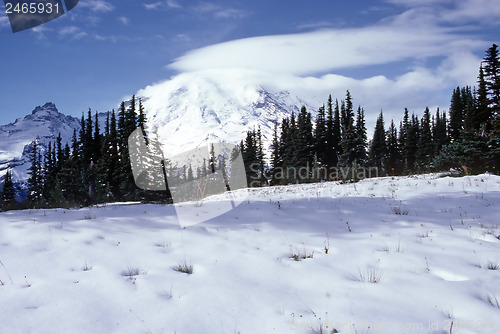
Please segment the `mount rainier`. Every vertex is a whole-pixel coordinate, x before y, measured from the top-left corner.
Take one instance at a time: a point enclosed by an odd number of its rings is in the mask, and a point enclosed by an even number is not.
[[[212,142],[221,142],[238,143],[244,138],[247,131],[257,127],[261,128],[265,148],[269,147],[272,136],[274,124],[293,112],[297,113],[302,105],[307,106],[309,111],[314,111],[325,100],[327,95],[310,96],[307,100],[300,98],[298,94],[288,89],[285,80],[281,86],[269,75],[252,71],[222,71],[213,70],[200,72],[180,74],[167,81],[149,86],[137,92],[136,97],[142,98],[147,114],[149,127],[156,133],[163,144],[166,157]],[[8,167],[13,170],[14,179],[21,183],[27,179],[32,142],[37,138],[42,150],[61,133],[63,143],[70,142],[74,129],[80,129],[80,118],[61,114],[54,103],[48,102],[42,106],[38,106],[28,115],[10,124],[0,126],[0,175],[2,179]],[[100,122],[103,127],[105,118],[100,116]]]

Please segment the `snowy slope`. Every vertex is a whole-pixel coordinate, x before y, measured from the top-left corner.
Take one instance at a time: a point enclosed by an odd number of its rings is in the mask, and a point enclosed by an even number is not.
[[[150,126],[157,131],[159,137],[165,145],[165,152],[167,156],[205,145],[210,142],[220,142],[239,143],[246,135],[247,131],[260,126],[267,149],[272,138],[274,124],[295,111],[296,115],[304,104],[310,112],[315,112],[327,95],[306,100],[302,99],[299,95],[286,89],[287,85],[280,85],[267,74],[252,71],[232,70],[210,70],[198,72],[180,74],[167,81],[147,87],[137,93],[144,101]]]
[[[34,210],[0,213],[0,333],[232,333],[333,333],[390,333],[426,333],[479,334],[500,332],[500,177],[491,175],[457,178],[440,178],[437,174],[424,176],[371,179],[352,184],[327,183],[252,189],[247,200],[235,209],[210,221],[184,229],[180,229],[173,206],[149,205],[113,205],[73,210]],[[191,276],[173,269],[184,263],[194,266]],[[215,197],[209,200],[214,206],[218,203]]]
[[[27,177],[26,171],[29,166],[29,154],[31,151],[31,144],[33,140],[38,139],[41,149],[46,148],[49,142],[55,140],[60,132],[63,143],[70,142],[74,129],[79,129],[80,125],[80,121],[76,118],[62,114],[57,109],[54,103],[49,102],[41,106],[36,107],[31,114],[17,120],[11,124],[0,126],[0,175],[3,176],[7,168],[13,168],[14,176],[15,180],[24,179]]]

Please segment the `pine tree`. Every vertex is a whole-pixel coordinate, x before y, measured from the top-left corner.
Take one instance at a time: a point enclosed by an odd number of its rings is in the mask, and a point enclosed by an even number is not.
[[[282,122],[281,141],[280,139],[282,152],[281,154],[283,161],[283,167],[285,171],[290,167],[297,167],[298,156],[296,148],[297,142],[297,129],[296,125],[294,112],[293,111],[289,119],[284,118]],[[290,177],[292,176],[287,174],[288,177],[282,178],[282,183],[286,184],[287,183],[297,181]]]
[[[357,138],[356,129],[354,123],[354,114],[352,102],[352,98],[349,91],[347,91],[346,96],[346,100],[341,102],[340,110],[341,120],[341,141],[342,155],[340,159],[340,165],[350,167],[354,161],[356,157],[357,142]]]
[[[404,157],[405,161],[405,168],[406,172],[410,173],[417,172],[418,170],[416,163],[417,162],[416,158],[418,150],[418,145],[420,138],[420,126],[418,118],[413,113],[408,125],[407,132],[405,135],[404,151],[405,155]]]
[[[365,166],[367,159],[367,132],[364,113],[364,109],[359,106],[357,112],[355,131],[356,132],[355,145],[355,149],[354,158],[357,164],[361,166]]]
[[[27,201],[31,207],[38,207],[43,205],[43,180],[41,160],[41,155],[39,151],[37,139],[31,144],[30,166],[27,173],[31,176],[28,179],[28,190]]]
[[[334,111],[333,125],[332,130],[332,144],[333,150],[332,154],[331,167],[337,167],[341,156],[343,152],[341,144],[342,136],[340,113],[339,104],[337,99],[336,101]]]
[[[131,169],[130,162],[130,158],[128,148],[128,138],[137,127],[137,119],[135,101],[135,96],[133,96],[128,109],[125,108],[125,102],[121,103],[120,107],[118,124],[119,154],[120,159],[117,167],[117,171],[114,176],[119,188],[119,197],[123,200],[131,200],[135,199],[137,190]]]
[[[471,110],[467,118],[468,128],[469,132],[474,132],[478,135],[484,135],[486,130],[487,130],[492,113],[489,105],[490,103],[488,95],[488,90],[484,72],[482,63],[481,64],[478,77],[478,88],[476,98],[476,108]]]
[[[262,134],[260,126],[259,125],[256,135],[256,148],[257,150],[256,161],[258,165],[259,173],[259,179],[262,185],[264,185],[266,181],[265,178],[265,157],[262,139]]]
[[[465,114],[464,116],[466,106],[464,105],[460,87],[457,87],[453,92],[451,100],[451,103],[449,111],[449,116],[450,120],[449,125],[449,129],[450,137],[452,141],[460,140],[462,133],[464,125],[464,120]]]
[[[278,135],[278,126],[275,122],[273,133],[273,137],[271,145],[271,168],[270,172],[271,178],[271,185],[275,185],[280,183],[279,177],[281,176],[279,172],[283,170],[283,160],[281,154],[282,150],[280,141]]]
[[[242,156],[244,163],[247,176],[247,182],[249,186],[254,187],[260,185],[259,177],[259,164],[257,156],[258,156],[257,150],[258,150],[256,137],[256,133],[255,129],[252,131],[248,131],[244,144],[242,141]]]
[[[54,152],[56,156],[55,159],[55,173],[57,174],[60,172],[62,165],[64,161],[64,156],[62,140],[61,134],[59,131],[58,137],[57,135],[56,142],[54,148]]]
[[[51,206],[57,204],[52,201],[51,195],[54,188],[57,175],[57,171],[56,169],[57,163],[56,159],[55,148],[53,150],[52,142],[49,142],[47,150],[45,153],[44,158],[43,164],[41,165],[43,178],[43,188],[42,195],[44,199],[44,202]]]
[[[101,156],[102,142],[103,139],[100,130],[99,120],[97,111],[96,110],[95,117],[94,131],[93,142],[93,157],[95,164],[99,160]]]
[[[16,192],[12,178],[12,174],[10,170],[7,170],[5,175],[4,180],[3,188],[1,198],[1,210],[6,211],[14,209],[17,207],[17,203],[15,199],[16,193]]]
[[[107,143],[107,153],[109,157],[108,175],[110,194],[113,198],[118,198],[120,192],[119,189],[119,175],[117,175],[118,168],[120,163],[119,148],[119,138],[117,128],[117,123],[116,116],[114,108],[111,113],[109,136]]]
[[[437,109],[433,124],[432,134],[434,146],[434,151],[433,155],[435,156],[439,154],[441,150],[444,145],[448,144],[449,140],[447,133],[447,122],[446,113],[440,113],[439,108]]]
[[[431,118],[429,108],[426,108],[423,116],[421,120],[420,129],[420,135],[418,141],[417,159],[418,159],[417,163],[420,168],[420,171],[428,171],[430,167],[431,162],[434,156],[434,145],[432,137],[431,122]]]
[[[142,129],[146,144],[148,144],[148,138],[146,130],[146,124],[147,120],[144,107],[142,101],[142,99],[139,99],[139,114],[137,120],[137,126]]]
[[[500,113],[500,57],[498,48],[498,44],[494,44],[486,51],[486,55],[483,60],[484,66],[484,73],[487,91],[488,93],[488,99],[490,111],[490,115],[496,118]]]
[[[306,106],[302,106],[297,118],[297,139],[295,148],[297,153],[296,158],[297,158],[296,162],[295,167],[304,167],[311,166],[313,159],[313,138],[312,129],[311,114],[307,112]]]
[[[381,171],[385,169],[385,161],[387,153],[386,136],[384,121],[382,112],[381,111],[377,119],[374,131],[373,138],[371,142],[370,151],[370,165],[377,167]]]
[[[327,126],[326,122],[325,105],[319,108],[317,115],[315,127],[314,132],[314,138],[315,144],[314,144],[316,156],[318,161],[320,165],[325,165],[328,163],[327,154]]]
[[[386,166],[387,172],[391,175],[399,175],[402,171],[402,157],[398,137],[397,129],[395,124],[393,120],[391,120],[391,123],[387,132],[387,137],[386,141],[387,145],[387,151]]]

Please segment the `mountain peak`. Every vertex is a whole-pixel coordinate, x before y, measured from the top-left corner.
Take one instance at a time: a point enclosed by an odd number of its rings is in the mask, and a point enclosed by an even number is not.
[[[43,113],[59,113],[58,109],[57,109],[55,104],[51,102],[47,102],[42,106],[38,106],[32,111],[32,115]]]

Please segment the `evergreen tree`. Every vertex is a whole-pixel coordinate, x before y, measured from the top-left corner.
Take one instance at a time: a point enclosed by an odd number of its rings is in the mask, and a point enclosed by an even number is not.
[[[116,199],[119,195],[119,177],[117,173],[120,162],[119,151],[119,138],[117,128],[117,123],[116,116],[114,108],[111,113],[110,125],[109,136],[107,142],[107,146],[106,150],[109,157],[108,174],[108,179],[110,191],[110,195]]]
[[[340,113],[338,100],[336,100],[335,109],[333,109],[332,100],[331,95],[329,95],[327,106],[327,119],[326,123],[327,131],[326,140],[327,144],[326,147],[327,167],[337,167],[341,153],[341,134]]]
[[[404,149],[405,157],[404,155],[405,164],[405,168],[406,172],[411,173],[417,172],[418,170],[416,163],[417,161],[416,157],[417,155],[420,136],[420,127],[418,118],[413,114],[408,126],[404,145]]]
[[[464,124],[464,115],[466,107],[463,100],[460,87],[457,87],[453,92],[451,100],[451,103],[449,111],[450,120],[449,125],[449,131],[451,140],[455,141],[460,139],[463,130]]]
[[[130,158],[128,148],[128,138],[137,127],[137,119],[135,101],[135,96],[133,96],[128,109],[125,108],[125,104],[123,101],[120,107],[118,124],[119,152],[120,159],[117,171],[114,176],[118,184],[119,190],[119,197],[123,200],[131,200],[135,199],[137,190],[131,169],[130,162]]]
[[[500,57],[497,44],[493,44],[486,52],[486,55],[483,60],[484,66],[484,73],[488,95],[488,99],[490,111],[490,116],[497,117],[500,113]]]
[[[491,117],[491,110],[489,104],[488,90],[484,72],[482,63],[481,64],[478,77],[478,88],[476,98],[476,108],[471,110],[467,118],[468,130],[470,132],[474,132],[478,135],[484,135],[488,127],[489,121]]]
[[[364,109],[359,106],[357,112],[355,132],[356,137],[355,138],[355,146],[354,159],[358,165],[362,166],[366,166],[367,156],[366,150],[367,148],[367,132],[364,113]]]
[[[387,132],[387,141],[386,139],[387,147],[386,168],[388,173],[391,175],[399,175],[402,171],[402,157],[398,137],[397,129],[395,124],[393,120],[391,120],[391,123]]]
[[[385,168],[385,161],[387,153],[386,136],[384,121],[382,110],[377,119],[374,131],[373,138],[371,142],[370,151],[370,165],[377,167],[382,172]]]
[[[431,162],[434,156],[434,145],[432,137],[431,122],[431,118],[429,108],[426,108],[423,116],[421,120],[420,131],[420,135],[418,141],[417,159],[418,159],[417,163],[421,171],[428,171],[430,167]]]
[[[103,139],[100,130],[99,120],[97,111],[96,110],[95,117],[94,131],[93,142],[93,157],[95,164],[100,159],[102,150],[102,141]]]
[[[320,165],[325,165],[328,163],[327,150],[327,123],[325,111],[325,106],[319,107],[318,113],[316,118],[316,122],[314,132],[314,138],[315,144],[314,144],[316,156],[318,161]]]
[[[15,199],[16,193],[14,185],[12,178],[12,174],[10,170],[7,170],[5,175],[4,180],[3,188],[1,198],[1,210],[6,211],[14,209],[18,206]]]
[[[55,164],[54,169],[55,167],[55,173],[58,174],[61,170],[62,165],[64,161],[64,153],[63,149],[61,133],[59,131],[58,137],[57,135],[56,142],[54,148],[54,154],[56,155],[54,159],[55,160]]]
[[[137,126],[142,129],[143,133],[145,137],[146,144],[148,144],[148,139],[146,129],[146,125],[147,119],[145,113],[144,107],[142,101],[142,99],[139,99],[139,114],[137,120]]]
[[[293,111],[289,119],[285,118],[283,119],[282,123],[281,138],[280,143],[281,154],[283,161],[283,167],[285,171],[290,167],[297,167],[297,152],[296,148],[297,138],[297,131],[294,112]],[[291,178],[290,179],[291,175],[287,175],[288,177],[282,178],[282,183],[285,184],[291,182],[295,182],[295,180]]]
[[[266,183],[265,176],[265,156],[263,146],[262,138],[262,134],[260,126],[259,126],[257,131],[256,138],[256,161],[258,165],[259,173],[259,178],[262,185]]]
[[[282,150],[280,141],[278,135],[278,128],[277,123],[275,123],[273,133],[273,137],[271,145],[271,168],[270,172],[271,176],[271,184],[275,185],[280,183],[279,177],[282,176],[279,171],[283,171],[283,160],[281,154]]]
[[[39,151],[37,139],[31,143],[30,166],[27,173],[31,176],[28,179],[28,191],[27,200],[30,206],[34,207],[43,205],[43,179],[42,170],[41,155]]]
[[[57,165],[56,156],[52,147],[52,142],[49,142],[47,150],[45,153],[44,158],[43,164],[41,164],[43,183],[43,188],[42,195],[45,204],[51,206],[57,203],[53,203],[51,196],[52,192],[54,188],[57,175],[56,166]]]
[[[446,113],[440,113],[439,107],[436,112],[435,119],[433,126],[432,134],[434,146],[434,156],[438,155],[444,145],[448,144],[449,141],[447,133],[447,124]]]
[[[247,176],[247,182],[249,186],[254,187],[260,185],[259,177],[259,171],[258,151],[255,128],[253,131],[248,131],[245,141],[241,144],[242,150],[242,156],[244,163]]]
[[[346,100],[341,102],[340,110],[341,120],[341,141],[342,155],[340,159],[340,165],[350,167],[356,158],[357,140],[357,136],[356,129],[354,123],[354,113],[353,109],[352,98],[349,91],[347,91],[346,96]]]
[[[312,129],[311,114],[307,112],[307,108],[303,105],[297,118],[297,133],[295,146],[296,154],[296,160],[295,167],[306,167],[312,165],[313,157],[313,138]]]

